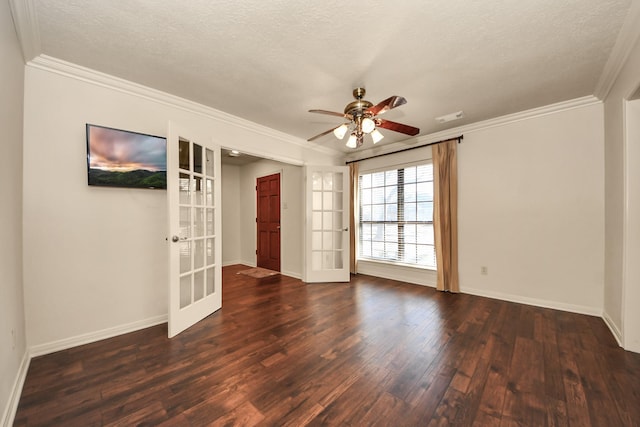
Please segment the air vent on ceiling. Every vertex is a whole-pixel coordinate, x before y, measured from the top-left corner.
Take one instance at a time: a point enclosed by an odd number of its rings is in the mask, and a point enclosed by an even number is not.
[[[459,112],[452,113],[435,118],[436,121],[440,123],[445,123],[451,121],[460,119],[464,117],[464,112],[462,111],[457,111]]]

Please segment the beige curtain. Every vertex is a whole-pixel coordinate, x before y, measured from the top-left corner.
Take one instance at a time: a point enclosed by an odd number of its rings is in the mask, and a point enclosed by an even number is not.
[[[434,224],[437,271],[437,289],[441,291],[459,292],[458,267],[457,226],[457,158],[456,149],[458,139],[432,145],[432,152],[434,171]]]
[[[359,206],[358,197],[358,188],[359,170],[358,163],[349,163],[350,183],[350,189],[351,193],[349,210],[350,208],[349,223],[350,245],[350,272],[353,274],[357,274],[356,240],[356,226],[359,222],[357,216],[359,215],[358,210]]]

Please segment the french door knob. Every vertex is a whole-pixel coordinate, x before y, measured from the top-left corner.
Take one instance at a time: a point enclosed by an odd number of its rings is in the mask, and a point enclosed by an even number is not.
[[[180,240],[178,236],[174,235],[173,237],[172,235],[172,242],[178,242]]]

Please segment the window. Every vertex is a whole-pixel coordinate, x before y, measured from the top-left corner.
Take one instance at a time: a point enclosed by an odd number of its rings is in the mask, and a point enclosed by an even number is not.
[[[433,166],[431,162],[422,164],[384,171],[362,174],[359,178],[360,205],[359,238],[359,258],[436,268],[434,245],[433,216]]]

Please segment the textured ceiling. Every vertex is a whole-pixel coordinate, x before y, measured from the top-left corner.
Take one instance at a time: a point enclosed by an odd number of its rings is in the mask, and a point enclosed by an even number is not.
[[[480,1],[458,0],[421,0],[350,2],[331,0],[313,3],[289,0],[188,0],[33,0],[42,53],[177,95],[304,139],[340,124],[340,118],[307,113],[310,108],[341,111],[352,98],[352,88],[363,85],[367,90],[366,98],[374,104],[392,95],[403,95],[409,103],[386,113],[383,118],[419,127],[422,135],[469,123],[593,94],[632,0],[500,0]],[[344,144],[330,134],[311,143],[344,151]],[[433,118],[464,109],[465,119],[440,125]],[[383,144],[408,138],[383,129]]]

